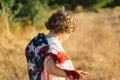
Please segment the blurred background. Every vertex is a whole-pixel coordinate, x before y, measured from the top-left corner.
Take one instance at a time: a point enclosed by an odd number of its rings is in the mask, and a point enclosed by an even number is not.
[[[63,6],[67,9],[72,11],[77,20],[78,26],[77,30],[71,35],[70,39],[64,42],[63,46],[66,52],[70,57],[76,69],[84,70],[90,73],[86,80],[120,80],[120,0],[0,0],[0,80],[28,80],[27,67],[27,65],[25,57],[25,48],[26,46],[33,37],[40,32],[48,33],[46,32],[48,32],[45,28],[44,24],[47,20],[50,15],[60,7]]]

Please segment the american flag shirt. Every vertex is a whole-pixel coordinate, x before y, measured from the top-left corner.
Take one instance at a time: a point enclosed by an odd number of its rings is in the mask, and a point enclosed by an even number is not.
[[[64,70],[64,69],[67,70],[75,70],[75,68],[74,68],[72,63],[70,59],[65,53],[65,52],[61,44],[56,38],[52,37],[46,37],[46,35],[42,33],[39,33],[38,35],[33,38],[27,46],[25,52],[26,50],[25,54],[26,52],[26,57],[28,66],[28,70],[29,78],[31,80],[65,80],[65,78],[63,77],[59,77],[53,74],[50,74],[47,70],[46,65],[47,61],[50,57],[51,55],[55,60],[56,62],[56,66]]]

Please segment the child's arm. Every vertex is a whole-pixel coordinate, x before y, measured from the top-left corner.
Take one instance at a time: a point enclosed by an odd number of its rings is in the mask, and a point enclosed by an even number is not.
[[[85,79],[86,75],[88,75],[88,73],[83,71],[81,72],[80,70],[80,72],[76,70],[65,70],[61,69],[58,67],[57,67],[55,62],[53,58],[53,57],[50,56],[47,60],[46,63],[46,67],[49,73],[50,73],[57,76],[62,77],[67,77],[71,80],[75,79],[78,80],[81,78]]]
[[[49,73],[50,73],[57,76],[62,77],[67,77],[67,76],[64,70],[63,70],[56,66],[56,64],[53,58],[50,56],[48,60],[47,58],[46,67],[47,69]]]

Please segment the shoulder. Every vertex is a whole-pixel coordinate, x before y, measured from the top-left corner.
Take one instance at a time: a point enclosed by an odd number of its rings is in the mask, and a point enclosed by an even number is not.
[[[62,50],[61,45],[61,43],[57,40],[53,38],[47,38],[48,43],[49,47],[49,52],[53,52],[56,53]]]

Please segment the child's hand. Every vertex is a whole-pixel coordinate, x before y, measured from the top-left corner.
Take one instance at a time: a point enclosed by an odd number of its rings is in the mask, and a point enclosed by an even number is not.
[[[82,78],[82,79],[86,79],[86,76],[90,74],[89,73],[84,71],[79,71],[81,76],[79,80]]]
[[[84,71],[74,70],[64,70],[66,74],[69,79],[70,80],[79,80],[87,78],[86,77],[89,73]]]

